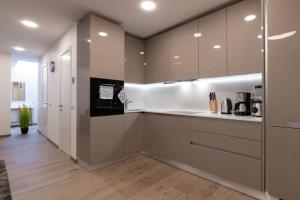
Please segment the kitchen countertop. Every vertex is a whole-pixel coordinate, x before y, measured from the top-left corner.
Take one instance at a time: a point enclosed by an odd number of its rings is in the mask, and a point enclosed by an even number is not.
[[[130,109],[124,112],[127,113],[152,113],[156,114],[175,115],[182,116],[199,117],[206,118],[225,119],[230,120],[243,121],[256,122],[261,123],[262,121],[262,117],[243,116],[239,116],[231,114],[227,115],[228,114],[221,114],[219,113],[217,114],[206,111],[186,110],[173,110],[155,109]]]

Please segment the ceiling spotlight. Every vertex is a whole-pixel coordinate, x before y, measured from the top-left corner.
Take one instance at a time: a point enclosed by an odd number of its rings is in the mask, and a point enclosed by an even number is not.
[[[31,28],[37,28],[40,26],[38,24],[32,21],[28,20],[22,20],[21,23],[25,26]]]
[[[104,32],[99,32],[98,35],[102,37],[107,37],[108,35],[108,33]]]
[[[247,16],[243,19],[247,22],[248,22],[252,21],[256,19],[256,15],[252,14]]]
[[[216,49],[220,49],[221,47],[221,45],[214,45],[213,48]]]
[[[140,52],[141,55],[145,55],[144,54],[143,50],[142,52]]]
[[[143,10],[148,11],[152,11],[156,8],[156,4],[152,1],[142,1],[140,5]]]
[[[15,50],[18,51],[25,51],[26,49],[22,47],[17,46],[12,48]]]
[[[200,33],[195,33],[194,36],[196,38],[198,38],[202,36],[202,34]]]

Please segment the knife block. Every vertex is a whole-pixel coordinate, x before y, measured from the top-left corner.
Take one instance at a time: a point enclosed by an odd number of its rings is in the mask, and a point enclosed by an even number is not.
[[[209,106],[210,112],[214,113],[218,113],[218,109],[217,102],[216,100],[210,100],[209,102]]]

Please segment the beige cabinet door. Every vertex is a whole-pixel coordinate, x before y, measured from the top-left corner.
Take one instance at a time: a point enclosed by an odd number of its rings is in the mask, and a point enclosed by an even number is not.
[[[141,40],[129,35],[125,35],[125,82],[132,83],[137,83],[141,84],[144,83],[144,41]]]
[[[300,81],[299,77],[300,71],[300,25],[299,20],[300,14],[299,9],[300,5],[300,1],[296,0],[291,0],[283,3],[281,0],[273,0],[268,3],[268,51],[267,77],[268,85],[267,83],[268,88],[267,99],[269,124],[272,126],[288,127],[295,128],[300,128],[300,106],[299,108],[300,96],[299,89]]]
[[[95,16],[91,16],[91,58],[90,77],[111,79],[120,80],[124,80],[124,54],[125,50],[124,45],[125,43],[124,38],[125,36],[124,31],[121,26],[113,23],[104,19],[99,18]]]
[[[244,0],[227,8],[227,31],[228,63],[228,75],[234,75],[254,73],[262,72],[263,68],[263,48],[262,29],[262,17],[261,12],[262,12],[260,0]]]
[[[125,114],[125,151],[126,155],[132,155],[141,152],[143,149],[143,114],[137,113],[128,113],[130,114]]]
[[[170,41],[170,81],[185,80],[198,79],[198,38],[194,36],[198,31],[198,25],[196,20],[192,22],[188,23],[170,31],[166,33],[168,34]]]
[[[207,16],[203,17],[199,19],[199,34],[202,34],[199,38],[199,78],[203,78],[221,76],[225,76],[227,69],[227,53],[226,30],[226,9],[223,9]]]
[[[145,59],[146,65],[144,69],[145,69],[145,83],[154,83],[167,81],[170,79],[170,75],[169,71],[170,67],[169,54],[170,56],[169,47],[169,36],[165,33],[164,33],[148,40],[145,43]]]
[[[277,127],[273,127],[269,129],[268,128],[266,140],[267,142],[266,148],[267,156],[267,190],[269,194],[280,199],[295,200],[300,199],[299,183],[300,171],[300,129],[281,128]],[[296,2],[296,0],[293,1]]]

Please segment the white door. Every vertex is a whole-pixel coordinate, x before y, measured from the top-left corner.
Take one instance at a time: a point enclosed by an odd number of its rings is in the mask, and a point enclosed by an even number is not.
[[[41,115],[41,119],[40,128],[43,135],[47,136],[47,125],[48,107],[48,69],[47,65],[46,65],[42,67],[42,102]]]
[[[60,111],[60,118],[59,122],[60,126],[59,135],[59,145],[60,149],[64,151],[66,154],[70,155],[71,151],[71,55],[71,50],[68,50],[60,56],[60,103],[59,107]]]

